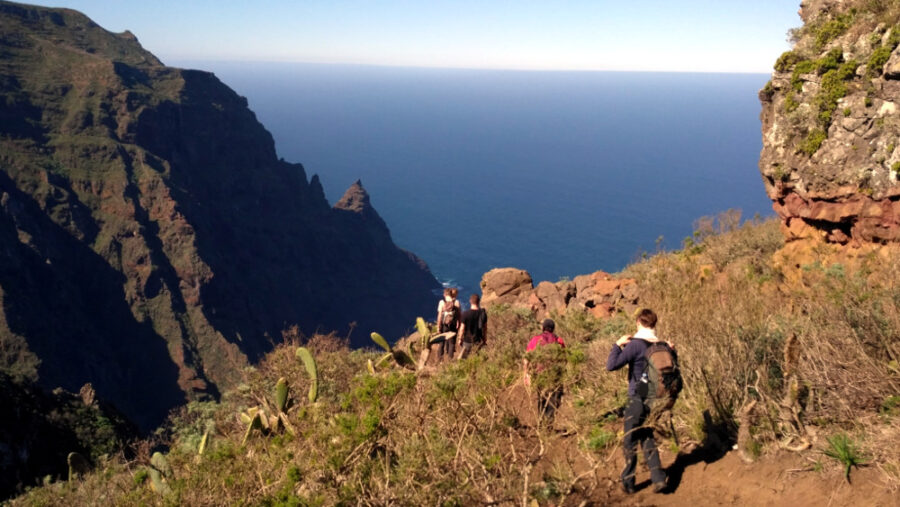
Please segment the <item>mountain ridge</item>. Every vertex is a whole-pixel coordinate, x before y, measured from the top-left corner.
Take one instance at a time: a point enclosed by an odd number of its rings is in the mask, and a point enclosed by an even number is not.
[[[0,232],[6,239],[0,278],[0,336],[5,352],[3,365],[50,388],[60,386],[74,391],[87,381],[146,429],[158,423],[168,410],[187,399],[217,397],[221,386],[235,385],[243,366],[260,358],[294,324],[307,334],[321,329],[345,333],[357,326],[397,336],[431,305],[432,290],[440,286],[423,263],[394,246],[386,224],[356,220],[328,204],[317,176],[308,181],[304,166],[278,159],[273,140],[241,97],[208,72],[169,68],[141,47],[132,33],[110,34],[76,11],[0,2],[2,70],[0,117]],[[378,214],[367,203],[364,215]]]

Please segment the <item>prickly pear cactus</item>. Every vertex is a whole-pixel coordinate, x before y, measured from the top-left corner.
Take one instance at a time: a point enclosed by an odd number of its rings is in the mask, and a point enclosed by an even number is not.
[[[151,481],[151,486],[153,490],[159,494],[164,496],[170,494],[171,490],[162,474],[159,471],[152,467],[151,466],[148,470]]]
[[[204,433],[201,439],[198,449],[198,455],[202,456],[203,455],[208,444],[208,440],[210,431],[208,428]]]
[[[317,399],[318,391],[318,380],[317,365],[313,356],[306,347],[298,347],[296,351],[296,356],[302,360],[311,381],[308,397],[310,402],[314,403]]]
[[[289,387],[285,378],[281,377],[277,381],[275,389],[275,400],[276,410],[279,412],[284,412],[287,407]]]
[[[430,344],[431,332],[430,328],[422,317],[417,317],[416,322],[416,327],[418,332],[420,336],[422,348],[423,350],[427,348]]]
[[[387,352],[392,352],[392,348],[387,342],[382,335],[376,332],[372,332],[371,335],[372,340],[381,347]]]
[[[157,470],[162,473],[164,477],[172,477],[172,470],[165,455],[157,451],[152,454],[151,459],[151,465]]]
[[[241,414],[241,419],[248,425],[241,446],[245,445],[254,429],[262,430],[263,428],[262,416],[258,407],[253,407]]]

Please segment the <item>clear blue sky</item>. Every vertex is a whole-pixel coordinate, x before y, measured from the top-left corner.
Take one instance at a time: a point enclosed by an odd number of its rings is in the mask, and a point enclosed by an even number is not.
[[[258,0],[54,0],[33,2],[42,5],[79,9],[109,31],[131,30],[146,48],[166,62],[184,60],[274,61],[480,68],[732,72],[769,72],[780,53],[788,49],[785,31],[802,23],[797,14],[800,0],[580,0],[576,1],[498,0]]]

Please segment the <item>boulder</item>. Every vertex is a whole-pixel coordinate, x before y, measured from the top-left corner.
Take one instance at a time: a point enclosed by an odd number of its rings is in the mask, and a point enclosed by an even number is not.
[[[898,48],[894,50],[890,58],[885,65],[883,69],[883,74],[885,78],[895,80],[900,79],[900,45]]]
[[[565,310],[567,301],[566,293],[561,292],[557,285],[547,281],[541,281],[535,289],[534,293],[541,303],[543,312],[548,314],[555,311],[560,312]]]
[[[482,305],[486,307],[497,303],[516,304],[526,304],[529,296],[533,289],[533,281],[528,272],[517,268],[495,268],[484,274],[480,284],[482,291]]]

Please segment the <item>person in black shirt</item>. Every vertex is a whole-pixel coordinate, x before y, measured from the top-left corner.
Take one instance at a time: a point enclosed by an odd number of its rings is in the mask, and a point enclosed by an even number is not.
[[[470,309],[462,313],[458,337],[459,335],[460,349],[456,359],[463,359],[469,354],[473,346],[479,343],[483,346],[486,342],[487,332],[487,315],[485,310],[479,307],[480,297],[476,294],[470,295]]]

